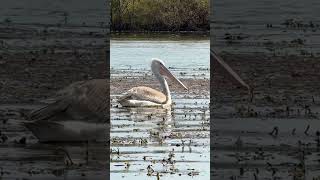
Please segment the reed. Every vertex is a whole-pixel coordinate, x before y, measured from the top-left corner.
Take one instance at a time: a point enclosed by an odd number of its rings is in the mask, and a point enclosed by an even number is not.
[[[111,30],[118,32],[126,32],[130,31],[141,32],[148,31],[146,32],[168,31],[172,32],[187,31],[209,31],[210,26],[209,23],[209,0],[112,0],[111,5]]]

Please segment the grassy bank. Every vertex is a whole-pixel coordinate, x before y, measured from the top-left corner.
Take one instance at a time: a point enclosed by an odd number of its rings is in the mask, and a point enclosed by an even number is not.
[[[187,31],[198,31],[196,32],[204,31],[202,32],[209,31],[209,0],[112,0],[111,10],[111,30],[118,32],[127,32],[131,31],[138,32],[149,31],[147,32],[166,31],[174,32]]]

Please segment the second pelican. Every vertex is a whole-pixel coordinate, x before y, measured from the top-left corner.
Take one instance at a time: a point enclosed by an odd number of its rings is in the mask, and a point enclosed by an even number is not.
[[[143,86],[135,87],[127,91],[118,101],[122,106],[127,107],[159,107],[166,108],[170,107],[171,103],[172,103],[171,96],[171,95],[168,84],[165,78],[166,77],[178,84],[182,87],[187,90],[188,88],[179,80],[166,68],[164,63],[162,60],[158,59],[152,59],[151,68],[151,69],[153,73],[156,77],[159,82],[162,89],[162,92],[159,91],[148,87]]]

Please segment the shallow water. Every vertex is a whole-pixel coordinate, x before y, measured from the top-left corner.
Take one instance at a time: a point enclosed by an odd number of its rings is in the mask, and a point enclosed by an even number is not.
[[[201,96],[184,92],[172,92],[172,97],[174,104],[172,109],[168,110],[153,108],[123,108],[116,102],[122,92],[111,92],[111,152],[110,179],[158,179],[203,179],[210,179],[210,150],[209,107],[209,96],[205,95]],[[146,81],[139,84],[139,77],[144,76],[152,76],[150,69],[151,58],[159,58],[164,60],[168,68],[179,78],[204,79],[209,77],[209,40],[136,40],[118,39],[111,41],[111,76],[114,81],[122,82],[121,79],[126,78],[133,78],[132,87],[139,85],[144,85],[150,83]],[[132,88],[130,87],[123,87],[126,89]],[[207,84],[208,90],[209,92],[209,84]]]
[[[176,105],[171,111],[162,109],[152,108],[136,108],[126,109],[117,107],[116,96],[112,96],[111,121],[111,150],[112,148],[110,171],[111,169],[111,179],[116,179],[122,177],[126,179],[138,179],[145,178],[154,179],[158,171],[162,177],[159,179],[170,179],[174,178],[179,179],[209,179],[210,175],[210,167],[209,162],[210,158],[209,121],[209,99],[198,99],[189,97],[193,99],[175,99]],[[148,172],[147,168],[150,164],[154,172],[147,176]],[[168,160],[170,153],[174,154],[172,161]],[[126,164],[129,163],[129,168]]]
[[[110,41],[110,53],[111,77],[120,77],[127,76],[127,72],[132,76],[151,75],[150,67],[152,58],[158,58],[164,61],[167,67],[178,77],[188,77],[209,78],[209,40],[162,40],[134,40],[119,39]]]

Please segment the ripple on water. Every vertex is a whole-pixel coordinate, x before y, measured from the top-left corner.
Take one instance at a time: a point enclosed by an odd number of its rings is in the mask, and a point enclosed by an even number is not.
[[[162,179],[209,179],[210,167],[209,163],[210,159],[210,141],[209,137],[210,133],[209,126],[209,98],[199,99],[174,96],[176,104],[171,111],[153,108],[135,108],[125,109],[120,107],[116,107],[117,103],[114,99],[111,103],[112,106],[111,111],[111,162],[110,166],[111,174],[111,179],[123,178],[138,179],[144,178],[149,179],[156,179],[158,175]],[[113,99],[117,97],[116,95],[110,97]]]

